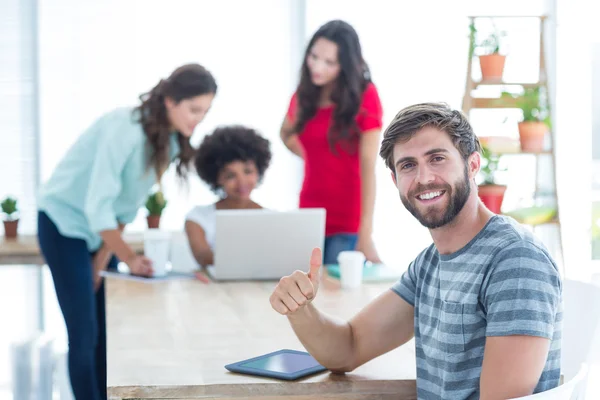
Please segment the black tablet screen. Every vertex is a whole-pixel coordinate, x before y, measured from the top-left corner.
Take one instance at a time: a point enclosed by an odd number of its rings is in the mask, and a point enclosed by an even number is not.
[[[311,356],[306,354],[284,353],[280,353],[275,355],[246,363],[240,364],[240,366],[265,370],[282,373],[293,373],[320,365]]]

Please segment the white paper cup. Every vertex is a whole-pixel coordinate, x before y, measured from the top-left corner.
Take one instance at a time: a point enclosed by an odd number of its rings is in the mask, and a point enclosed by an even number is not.
[[[167,265],[169,260],[170,246],[170,239],[171,235],[170,232],[158,229],[149,229],[144,232],[144,255],[152,261],[152,267],[154,271],[153,277],[161,277],[167,275]]]
[[[365,257],[363,253],[359,251],[343,251],[338,254],[338,262],[340,269],[340,275],[341,287],[344,289],[353,289],[361,286],[363,275],[363,268],[365,260]]]

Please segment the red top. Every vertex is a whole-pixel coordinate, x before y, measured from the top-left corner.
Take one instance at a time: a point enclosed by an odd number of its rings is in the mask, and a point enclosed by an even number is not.
[[[361,187],[359,141],[353,141],[349,149],[336,144],[337,155],[332,152],[327,138],[329,129],[331,123],[334,105],[318,109],[314,117],[307,122],[303,131],[298,136],[304,150],[304,178],[299,201],[299,208],[312,208],[317,207],[326,209],[326,235],[345,233],[357,234],[359,229],[361,212]],[[361,133],[382,127],[382,107],[375,84],[369,83],[364,92],[360,108],[356,118],[356,122]],[[288,119],[293,123],[295,118],[297,103],[297,97],[296,92],[292,97],[287,114]]]

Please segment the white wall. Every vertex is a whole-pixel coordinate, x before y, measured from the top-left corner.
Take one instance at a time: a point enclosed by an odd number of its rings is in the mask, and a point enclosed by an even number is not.
[[[597,37],[593,37],[594,42],[592,46],[592,82],[593,80],[592,87],[592,110],[600,110],[600,26],[597,26]],[[600,113],[597,112],[592,115],[593,121],[593,160],[600,160]],[[600,176],[596,176],[596,180],[600,183]]]
[[[583,278],[589,271],[591,255],[591,195],[590,191],[591,173],[591,137],[592,115],[591,90],[591,45],[593,18],[600,11],[598,5],[584,0],[557,0],[557,20],[556,111],[558,182],[560,209],[562,214],[563,236],[565,247],[565,261],[567,276],[571,278]]]
[[[0,203],[7,196],[16,197],[20,213],[19,232],[34,233],[37,220],[35,202],[37,166],[35,155],[36,146],[35,141],[37,125],[36,79],[35,14],[35,0],[2,0],[0,4],[0,150]],[[0,235],[4,235],[3,228],[0,228]],[[0,213],[0,219],[4,216]]]
[[[600,202],[600,113],[596,111],[593,114],[593,124],[592,133],[593,137],[592,141],[593,149],[592,174],[593,185],[592,194],[592,201],[596,202]],[[592,51],[593,55],[592,74],[592,78],[593,82],[592,87],[592,110],[600,110],[600,25],[596,25],[592,27]],[[600,269],[600,259],[596,259],[593,263],[596,274]],[[596,5],[596,16],[600,11],[600,6]],[[599,220],[594,223],[600,223]]]

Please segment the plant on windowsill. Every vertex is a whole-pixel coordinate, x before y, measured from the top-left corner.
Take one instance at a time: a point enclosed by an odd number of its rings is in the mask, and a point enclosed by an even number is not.
[[[501,99],[511,98],[515,99],[515,104],[523,112],[523,120],[518,124],[521,147],[521,151],[537,153],[544,150],[544,140],[546,135],[551,127],[551,122],[547,94],[540,86],[529,88],[525,88],[523,94],[515,94],[503,91]]]
[[[17,237],[19,219],[18,216],[17,200],[14,198],[9,196],[4,199],[0,205],[1,208],[4,215],[4,229],[6,238],[13,239]]]
[[[506,59],[506,55],[501,53],[502,41],[506,34],[506,32],[498,30],[493,19],[491,19],[493,28],[492,32],[482,41],[476,45],[477,30],[473,22],[470,26],[470,33],[473,46],[470,51],[472,57],[478,50],[482,53],[478,55],[482,77],[482,81],[502,81],[504,68]]]
[[[496,172],[505,170],[499,168],[499,161],[501,156],[490,151],[485,146],[482,148],[481,157],[482,161],[480,171],[482,179],[482,183],[478,185],[478,193],[481,200],[488,209],[496,214],[500,214],[504,196],[507,186],[505,185],[498,184],[496,180]]]
[[[148,212],[147,220],[148,228],[154,229],[155,228],[159,228],[160,223],[160,219],[163,211],[167,204],[162,191],[158,191],[148,196],[145,206]]]

